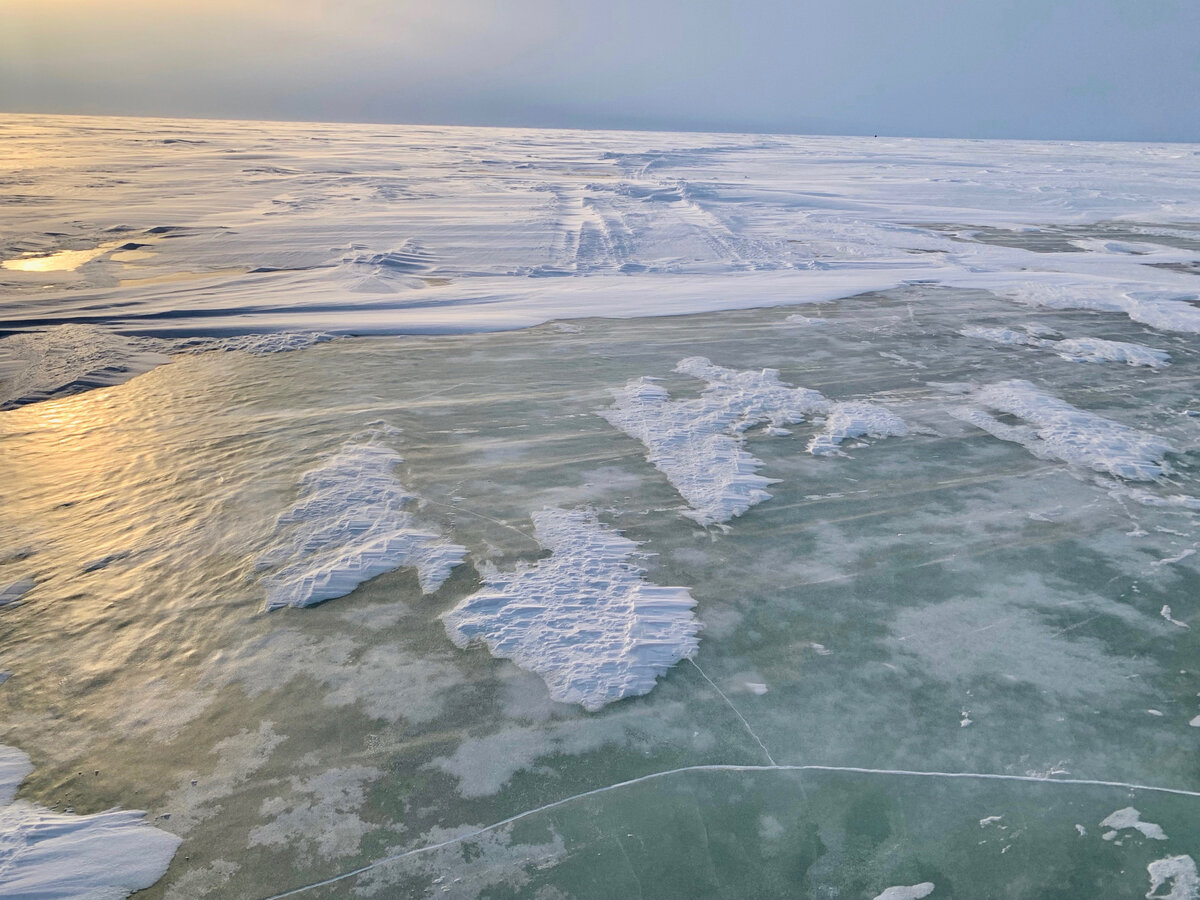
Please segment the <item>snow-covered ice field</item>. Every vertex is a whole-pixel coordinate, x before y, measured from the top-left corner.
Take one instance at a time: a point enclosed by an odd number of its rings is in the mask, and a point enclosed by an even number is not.
[[[1200,146],[543,131],[3,116],[0,133],[10,163],[0,174],[0,851],[0,897],[38,889],[105,897],[364,896],[531,897],[1120,898],[1200,896],[1200,605]]]

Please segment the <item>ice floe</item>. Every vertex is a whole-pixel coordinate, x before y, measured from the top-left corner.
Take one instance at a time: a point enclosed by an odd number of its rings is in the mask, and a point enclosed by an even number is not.
[[[349,441],[325,463],[303,475],[298,501],[278,517],[273,544],[258,558],[260,567],[278,567],[263,580],[267,590],[266,609],[310,606],[348,593],[361,583],[400,566],[416,567],[422,592],[434,593],[466,555],[466,549],[419,525],[406,507],[417,499],[394,477],[393,470],[403,459],[394,451],[370,437]]]
[[[21,782],[33,771],[28,756],[15,748],[0,746],[0,895],[12,897],[85,897],[100,900],[117,900],[154,884],[165,872],[182,839],[146,824],[143,812],[115,809],[92,815],[60,814],[30,802],[13,799]]]
[[[631,560],[638,554],[638,544],[599,522],[593,512],[547,508],[532,514],[537,540],[553,554],[534,564],[503,573],[490,566],[483,574],[484,587],[442,616],[449,636],[461,648],[476,642],[485,642],[493,656],[510,660],[544,678],[554,700],[579,704],[592,712],[613,701],[650,692],[659,676],[696,651],[699,624],[692,612],[695,602],[687,588],[655,585],[643,580],[644,570]]]
[[[1153,861],[1146,866],[1151,885],[1145,896],[1149,900],[1197,900],[1200,896],[1200,879],[1195,862],[1189,855],[1176,855]],[[1170,888],[1166,894],[1159,892],[1165,886]]]
[[[1003,440],[1019,443],[1038,458],[1052,458],[1133,481],[1156,480],[1169,470],[1164,458],[1175,450],[1171,444],[1157,435],[1140,431],[1078,408],[1022,380],[1010,380],[981,387],[971,395],[975,405],[952,410],[953,415]],[[1011,425],[1000,421],[992,411],[1014,417],[1027,424]]]
[[[815,390],[792,387],[780,381],[777,369],[737,370],[715,365],[702,356],[682,359],[674,371],[708,382],[698,398],[674,400],[655,378],[642,377],[613,392],[616,404],[598,414],[646,446],[648,460],[664,474],[692,509],[685,514],[704,526],[727,521],[771,497],[766,488],[774,481],[756,473],[762,462],[743,448],[743,433],[755,426],[765,424],[767,434],[788,435],[787,427],[819,414],[826,417],[824,429],[808,447],[815,455],[830,455],[844,438],[908,433],[901,418],[880,406],[860,401],[834,403]]]

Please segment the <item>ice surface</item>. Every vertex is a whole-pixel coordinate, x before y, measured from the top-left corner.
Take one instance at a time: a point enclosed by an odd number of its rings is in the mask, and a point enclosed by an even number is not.
[[[1194,860],[1189,855],[1176,855],[1153,861],[1147,865],[1150,887],[1145,896],[1149,900],[1196,900],[1200,895],[1200,880]],[[1170,887],[1166,893],[1161,892],[1162,887]]]
[[[0,608],[4,607],[17,602],[23,598],[25,594],[32,590],[36,583],[34,579],[29,577],[25,577],[12,582],[0,589]]]
[[[1171,444],[1159,436],[1137,430],[1073,406],[1023,380],[1010,380],[985,386],[975,391],[972,397],[977,406],[955,410],[955,415],[1003,440],[1018,442],[1039,458],[1053,458],[1133,481],[1153,481],[1168,471],[1164,456],[1175,451]],[[1015,417],[1028,424],[1011,425],[1001,422],[988,410]]]
[[[718,366],[701,356],[681,360],[675,370],[708,382],[699,398],[674,401],[653,378],[640,378],[613,392],[616,402],[612,408],[599,411],[609,422],[647,446],[647,459],[664,474],[692,509],[686,514],[702,525],[724,522],[771,497],[765,489],[773,481],[756,473],[762,462],[742,447],[742,433],[759,424],[768,424],[768,433],[787,433],[783,426],[800,422],[807,416],[824,412],[831,406],[819,392],[785,385],[776,370],[740,371]]]
[[[267,588],[266,609],[309,606],[347,594],[363,582],[401,566],[415,566],[423,592],[434,593],[466,555],[467,550],[418,525],[413,514],[405,508],[416,500],[392,474],[403,458],[373,437],[349,441],[322,465],[303,475],[299,500],[278,518],[274,543],[260,556],[259,565],[277,568],[262,580]]]
[[[695,602],[686,587],[660,587],[643,580],[644,570],[631,561],[639,545],[600,523],[592,512],[548,508],[532,514],[538,541],[553,553],[550,557],[507,573],[492,569],[483,572],[484,587],[443,616],[448,635],[461,648],[477,641],[486,643],[493,656],[514,660],[517,665],[543,676],[555,701],[580,704],[591,712],[619,699],[649,693],[660,675],[696,651],[699,625],[692,612]]]
[[[146,824],[143,812],[114,810],[91,815],[57,813],[33,803],[13,799],[20,784],[32,771],[28,756],[12,747],[0,746],[0,895],[12,897],[84,897],[99,900],[118,900],[157,882],[165,872],[180,843],[179,838]]]

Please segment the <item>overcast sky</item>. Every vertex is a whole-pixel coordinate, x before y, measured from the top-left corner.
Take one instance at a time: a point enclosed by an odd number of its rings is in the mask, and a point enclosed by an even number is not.
[[[1200,0],[608,0],[5,0],[0,0],[0,110],[313,120],[939,136],[1200,141]]]

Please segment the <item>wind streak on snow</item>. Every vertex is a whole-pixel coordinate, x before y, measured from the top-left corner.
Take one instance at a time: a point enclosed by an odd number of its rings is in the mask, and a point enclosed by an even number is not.
[[[725,522],[771,497],[766,487],[775,481],[756,473],[763,462],[743,449],[743,434],[756,425],[767,424],[767,434],[789,434],[785,426],[802,422],[808,416],[827,415],[825,430],[810,443],[809,450],[817,455],[832,455],[841,441],[849,437],[908,433],[901,418],[876,405],[859,401],[834,404],[814,389],[794,388],[780,381],[777,369],[737,370],[715,365],[702,356],[683,359],[674,370],[708,382],[699,398],[672,401],[667,391],[652,378],[643,376],[614,391],[615,406],[598,412],[604,419],[647,446],[647,459],[664,474],[692,509],[684,514],[703,525]]]
[[[491,568],[483,574],[484,587],[443,616],[448,635],[460,648],[482,640],[494,656],[507,659],[543,677],[556,701],[579,704],[593,712],[609,702],[650,692],[658,676],[696,651],[698,623],[691,611],[696,603],[685,587],[660,587],[645,582],[642,569],[630,561],[639,545],[600,523],[591,512],[548,508],[532,514],[538,541],[554,555],[506,574]]]
[[[985,386],[972,393],[976,406],[952,410],[953,415],[1003,440],[1019,443],[1037,458],[1052,458],[1133,481],[1151,481],[1167,473],[1166,454],[1175,452],[1171,444],[1156,435],[1140,431],[1075,407],[1023,380],[1010,380]],[[1000,422],[989,410],[1013,416],[1029,424],[1011,425]]]
[[[1064,779],[1027,775],[882,769],[821,765],[757,765],[708,764],[681,767],[649,774],[586,791],[521,812],[487,826],[470,830],[450,839],[394,854],[320,881],[300,886],[262,900],[280,900],[343,881],[391,863],[456,845],[530,817],[562,807],[581,800],[679,774],[712,772],[719,773],[816,772],[942,779],[1017,782],[1076,787],[1102,787],[1165,794],[1200,799],[1200,792],[1183,789],[1092,779]],[[1151,894],[1167,880],[1181,877],[1191,889],[1196,885],[1195,866],[1188,857],[1172,857],[1149,864],[1153,883]],[[1167,900],[1191,900],[1191,894],[1173,893]],[[1191,863],[1189,879],[1187,865],[1183,860]]]
[[[14,799],[18,786],[33,770],[27,755],[13,748],[0,745],[0,895],[14,897],[62,897],[121,898],[156,883],[165,872],[182,839],[146,824],[143,812],[114,809],[99,814],[82,816],[56,813],[35,804]]]
[[[299,499],[278,518],[274,543],[258,560],[261,567],[278,566],[276,571],[263,579],[267,589],[266,609],[271,610],[286,606],[305,607],[347,594],[361,583],[400,566],[415,566],[423,593],[434,593],[466,555],[466,548],[448,542],[440,534],[420,529],[405,506],[416,499],[393,475],[393,470],[403,459],[394,451],[370,439],[349,441],[330,460],[303,475]]]

